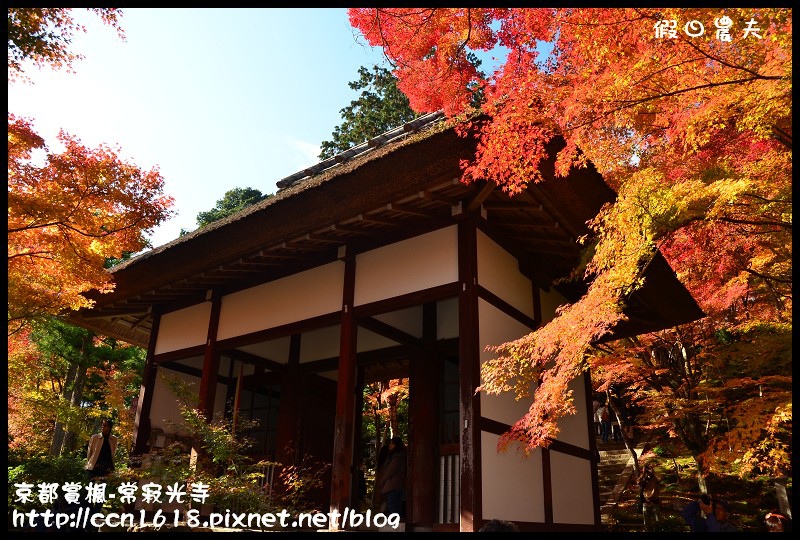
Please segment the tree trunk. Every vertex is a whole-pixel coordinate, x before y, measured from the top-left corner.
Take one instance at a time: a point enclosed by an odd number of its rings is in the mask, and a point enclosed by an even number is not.
[[[55,422],[53,436],[49,453],[49,457],[55,458],[61,455],[65,432],[64,423],[57,415]],[[62,394],[59,398],[59,400],[70,404],[72,397],[72,392],[77,372],[78,365],[70,362],[64,384],[62,387]]]
[[[398,403],[397,394],[392,394],[388,397],[387,402],[389,410],[389,424],[391,436],[395,437],[399,436],[399,427],[397,417],[397,405]]]
[[[702,493],[708,494],[709,493],[707,484],[706,480],[705,467],[703,460],[699,455],[692,454],[692,457],[695,462],[697,466],[697,479],[699,491]]]
[[[641,473],[637,454],[633,438],[629,436],[621,422],[621,415],[619,412],[618,408],[611,397],[610,393],[607,392],[607,402],[611,411],[614,420],[619,427],[620,435],[632,460],[635,476],[638,478]]]
[[[80,407],[83,397],[83,389],[86,379],[88,368],[83,365],[78,365],[75,383],[71,395],[69,405],[72,410],[76,410]],[[62,456],[75,450],[77,439],[77,427],[71,421],[67,426],[63,441],[61,452]]]

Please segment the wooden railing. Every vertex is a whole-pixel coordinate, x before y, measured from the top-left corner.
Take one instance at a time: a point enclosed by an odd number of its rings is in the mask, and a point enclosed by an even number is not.
[[[458,524],[460,517],[460,449],[458,444],[440,445],[439,470],[439,478],[437,498],[437,524]]]

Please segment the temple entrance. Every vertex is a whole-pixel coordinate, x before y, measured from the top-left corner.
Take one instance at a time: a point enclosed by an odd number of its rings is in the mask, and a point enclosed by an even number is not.
[[[359,368],[359,429],[356,433],[354,463],[353,502],[358,501],[362,511],[382,512],[383,499],[376,491],[376,477],[382,448],[392,436],[400,436],[407,446],[408,468],[405,520],[409,525],[422,529],[457,530],[460,512],[459,372],[457,354],[407,358],[370,364]]]
[[[371,509],[375,512],[379,512],[385,504],[376,484],[378,468],[385,459],[389,440],[393,437],[400,437],[407,446],[411,443],[409,425],[409,358],[388,360],[379,360],[367,365],[360,366],[358,375],[360,383],[358,391],[360,402],[357,407],[360,419],[360,428],[356,433],[354,468],[356,474],[353,485],[353,501],[358,503],[362,510]]]

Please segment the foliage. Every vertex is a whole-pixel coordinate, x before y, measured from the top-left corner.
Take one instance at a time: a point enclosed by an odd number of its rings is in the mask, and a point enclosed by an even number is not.
[[[324,486],[324,478],[331,467],[331,463],[324,463],[309,454],[305,453],[297,462],[281,466],[278,478],[282,485],[282,489],[277,494],[282,507],[293,513],[320,511],[319,507],[315,508],[312,502],[313,494]]]
[[[648,527],[647,532],[687,532],[689,528],[681,517],[681,510],[700,495],[695,482],[696,471],[686,450],[676,438],[667,441],[670,449],[664,457],[645,451],[641,457],[654,469],[660,481],[660,496],[657,502],[659,520]],[[780,508],[773,477],[749,476],[741,477],[735,474],[720,474],[710,473],[709,478],[709,493],[724,499],[729,502],[733,510],[731,520],[745,532],[763,532],[763,517],[765,512]],[[640,532],[644,530],[642,512],[637,508],[638,488],[632,475],[622,491],[604,528],[605,532]],[[787,488],[791,501],[792,484],[790,476],[787,483]]]
[[[149,244],[143,235],[171,216],[172,198],[162,195],[163,180],[157,169],[145,171],[118,158],[117,151],[105,145],[92,149],[83,146],[80,141],[62,130],[58,138],[65,151],[51,154],[44,141],[34,130],[30,119],[20,118],[8,112],[8,214],[9,334],[20,329],[27,322],[48,315],[55,315],[93,305],[84,293],[93,290],[106,293],[114,287],[105,269],[106,262],[139,251]],[[82,57],[70,51],[73,35],[86,29],[72,18],[72,8],[9,8],[8,13],[9,79],[24,78],[23,66],[25,62],[70,70],[74,61]],[[89,8],[124,38],[119,22],[122,13],[118,8]]]
[[[251,205],[266,199],[272,196],[271,194],[263,195],[259,190],[251,188],[235,188],[226,192],[222,199],[217,200],[215,207],[210,210],[198,213],[197,218],[197,225],[201,228],[211,223],[229,216]]]
[[[71,8],[8,8],[8,73],[9,79],[24,77],[23,63],[29,62],[38,67],[47,65],[56,69],[65,68],[70,71],[74,61],[83,57],[70,51],[70,46],[74,35],[78,32],[86,32],[85,27],[74,20]],[[87,8],[101,18],[103,22],[116,30],[120,38],[124,39],[124,33],[118,22],[123,14],[119,8]]]
[[[30,338],[30,327],[8,338],[8,443],[9,453],[22,458],[32,455],[46,454],[51,444],[53,419],[52,415],[58,394],[53,388],[61,380],[50,373],[61,366],[49,366],[47,358],[41,358],[35,344]],[[40,368],[34,371],[33,367]]]
[[[193,472],[190,461],[190,453],[191,449],[180,441],[175,441],[168,445],[161,451],[154,454],[147,468],[144,468],[140,471],[147,477],[155,480],[163,485],[172,485],[177,482],[181,484],[191,477]]]
[[[175,446],[157,462],[162,464],[163,472],[156,468],[149,474],[168,474],[170,479],[181,480],[180,475],[188,482],[202,482],[209,485],[209,502],[220,508],[234,508],[238,511],[254,511],[261,512],[272,509],[272,505],[278,504],[289,511],[307,511],[312,509],[309,496],[323,486],[323,479],[331,465],[320,462],[306,453],[297,463],[283,464],[262,461],[254,463],[246,453],[252,442],[241,434],[253,428],[256,421],[246,421],[239,419],[235,433],[232,429],[232,421],[208,422],[203,413],[195,408],[197,401],[194,386],[175,376],[162,375],[162,379],[170,390],[178,397],[180,413],[186,427],[197,442],[198,460],[186,469],[187,461],[179,454],[188,450]],[[263,483],[266,467],[279,467],[277,476],[282,486],[273,495],[264,491],[272,487]]]
[[[319,160],[326,159],[377,136],[390,129],[401,125],[414,119],[417,115],[409,106],[408,98],[397,88],[397,79],[385,68],[375,65],[371,70],[363,66],[358,69],[360,79],[347,84],[352,89],[361,91],[360,96],[341,110],[342,124],[334,128],[331,141],[322,141]]]
[[[204,412],[197,408],[197,399],[193,385],[175,376],[162,375],[162,379],[179,400],[179,411],[185,427],[193,434],[203,452],[202,460],[206,462],[198,464],[200,469],[206,469],[211,464],[214,471],[218,473],[239,476],[243,473],[250,460],[246,453],[252,442],[240,434],[252,426],[243,426],[241,419],[238,427],[239,433],[233,433],[232,428],[232,420],[223,420],[212,422],[207,419]]]
[[[15,508],[22,511],[34,509],[44,510],[52,505],[42,503],[38,497],[38,483],[56,483],[60,486],[67,482],[72,482],[84,484],[86,479],[86,473],[84,469],[85,461],[79,457],[67,456],[61,456],[54,458],[43,456],[29,458],[24,462],[14,466],[8,465],[8,509]],[[16,488],[15,484],[32,484],[33,501],[28,502],[17,501]]]
[[[773,476],[791,476],[792,436],[792,404],[790,403],[776,407],[774,414],[763,430],[763,438],[755,445],[746,451],[741,459],[741,475],[749,475],[755,473],[761,473]]]
[[[35,133],[30,121],[8,113],[8,295],[9,333],[18,330],[23,323],[48,315],[56,315],[94,304],[83,294],[94,289],[104,293],[114,288],[111,276],[105,269],[106,259],[141,250],[147,245],[142,233],[150,230],[169,217],[172,199],[162,194],[163,179],[157,169],[145,171],[120,159],[115,151],[104,145],[94,149],[87,148],[76,138],[62,131],[58,139],[65,149],[62,153],[47,153],[41,166],[31,159],[35,150],[47,151],[44,140]]]
[[[362,431],[362,441],[374,441],[374,448],[364,457],[369,463],[370,467],[375,468],[374,460],[382,446],[386,445],[392,436],[408,436],[408,406],[409,384],[408,379],[393,379],[368,384],[364,386],[362,393],[363,398],[361,427]]]
[[[511,196],[544,179],[540,168],[547,156],[546,145],[559,136],[564,144],[555,159],[556,176],[563,177],[572,169],[593,166],[618,193],[590,224],[593,237],[584,239],[587,263],[577,270],[592,280],[586,295],[573,305],[563,306],[551,322],[518,340],[492,347],[497,358],[482,365],[480,390],[489,393],[513,391],[518,398],[532,400],[528,412],[501,438],[500,447],[517,440],[530,449],[546,445],[558,435],[558,418],[576,412],[567,384],[590,367],[596,344],[622,320],[626,300],[642,283],[642,272],[659,248],[712,320],[689,331],[690,339],[651,339],[667,363],[679,364],[686,350],[696,362],[718,364],[709,345],[713,331],[740,324],[745,316],[772,324],[791,321],[791,131],[791,22],[791,9],[577,8],[352,8],[349,18],[371,45],[382,47],[413,110],[424,112],[442,109],[450,117],[467,118],[458,129],[479,138],[475,159],[463,164],[463,181],[490,180]],[[631,368],[630,378],[641,386],[662,378],[650,391],[670,390],[663,397],[685,393],[669,414],[674,430],[697,433],[686,439],[699,457],[711,441],[702,430],[699,394],[713,390],[723,413],[721,435],[728,432],[724,396],[736,387],[736,373],[708,380],[698,371],[687,388],[663,373],[664,365],[646,365],[647,344],[633,343],[634,351],[603,356],[603,368],[618,373]],[[491,51],[501,45],[508,54],[483,89],[487,100],[479,117],[470,114],[468,85],[481,84],[475,69],[466,59],[470,51]],[[707,28],[723,16],[732,20],[731,41],[718,40],[713,31],[695,39],[679,32],[674,38],[655,38],[656,27],[666,20],[705,22]],[[759,37],[743,35],[747,25],[758,27]],[[541,59],[542,42],[552,51]]]
[[[51,448],[54,435],[54,426],[60,426],[74,437],[75,445],[71,448],[64,446],[63,451],[75,451],[83,457],[83,443],[99,426],[99,419],[106,417],[114,418],[120,441],[119,451],[126,452],[130,442],[133,419],[133,397],[138,394],[144,362],[144,350],[101,337],[52,317],[9,337],[8,385],[9,447],[22,455],[33,456],[51,451],[57,454],[63,450]]]
[[[595,383],[601,391],[615,385],[625,389],[625,399],[641,410],[637,420],[637,430],[657,437],[658,444],[672,447],[668,440],[680,441],[696,462],[699,488],[705,492],[705,475],[727,473],[746,474],[739,464],[746,460],[755,467],[757,461],[764,472],[779,476],[791,469],[791,440],[784,427],[771,432],[765,431],[776,408],[791,403],[791,326],[785,323],[748,323],[720,328],[709,319],[693,324],[605,347],[589,359]],[[764,451],[753,452],[760,446]]]

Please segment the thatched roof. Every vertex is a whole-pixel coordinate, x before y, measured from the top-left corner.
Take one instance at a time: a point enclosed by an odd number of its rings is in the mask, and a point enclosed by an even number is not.
[[[92,294],[96,307],[71,315],[71,322],[140,346],[147,346],[153,308],[171,310],[201,302],[211,288],[227,294],[337,259],[340,245],[361,251],[455,222],[453,207],[467,211],[483,207],[488,228],[498,231],[541,287],[549,287],[555,279],[565,276],[579,261],[580,249],[576,238],[590,233],[585,223],[616,195],[592,167],[571,172],[567,179],[554,178],[552,158],[543,168],[544,180],[512,199],[493,185],[484,182],[468,185],[459,182],[461,160],[469,160],[475,154],[475,139],[461,137],[437,115],[428,115],[352,150],[281,180],[277,194],[237,213],[135,257],[111,270],[117,288],[109,295]],[[629,335],[690,322],[704,315],[660,255],[649,267],[645,288],[631,300],[631,320],[617,330]],[[575,300],[586,289],[583,283],[556,287],[569,299]],[[549,149],[552,157],[561,143],[554,141]]]

